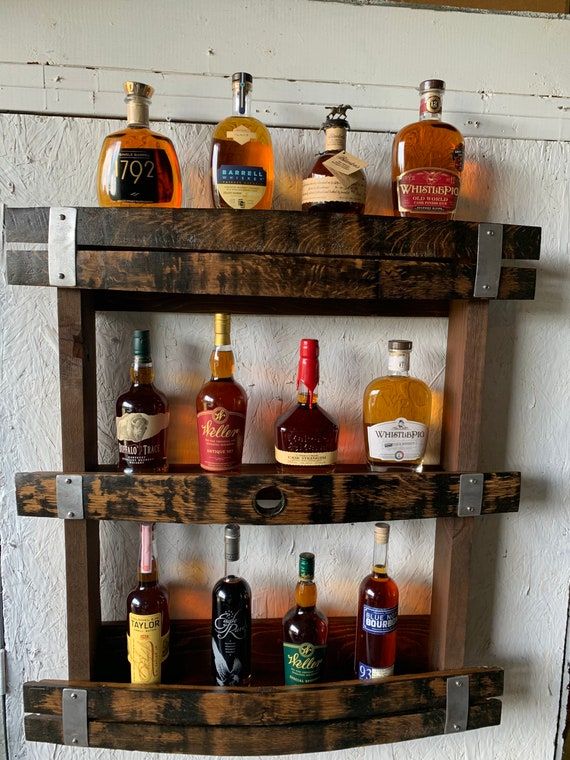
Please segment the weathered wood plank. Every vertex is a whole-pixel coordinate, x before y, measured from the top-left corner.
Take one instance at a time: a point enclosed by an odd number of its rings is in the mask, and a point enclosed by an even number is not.
[[[244,465],[239,472],[207,473],[194,464],[179,472],[130,476],[115,472],[84,473],[83,478],[83,496],[85,515],[88,520],[112,519],[161,522],[224,523],[229,520],[244,524],[286,524],[359,522],[377,520],[418,519],[457,515],[460,473],[432,472],[370,472],[363,466],[339,466],[335,472],[322,474],[280,473],[274,465]],[[57,517],[55,473],[17,473],[16,488],[18,513],[23,516]],[[520,473],[485,473],[482,513],[488,514],[517,511],[520,497]],[[285,497],[285,506],[280,513],[272,516],[256,510],[254,500],[261,489],[275,487],[280,490],[273,498]]]
[[[433,709],[421,713],[325,722],[296,724],[279,727],[273,726],[168,726],[138,723],[107,723],[93,720],[89,725],[89,747],[125,749],[130,751],[161,752],[223,756],[257,756],[331,751],[352,747],[392,743],[442,734],[445,726],[445,709]],[[63,744],[62,722],[60,717],[30,714],[25,717],[26,740]],[[491,698],[487,702],[470,707],[467,730],[499,725],[501,718],[501,701]],[[302,702],[305,695],[297,692],[297,698]]]

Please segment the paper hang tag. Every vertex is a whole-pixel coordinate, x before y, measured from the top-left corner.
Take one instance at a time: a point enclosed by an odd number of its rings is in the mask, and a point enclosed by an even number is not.
[[[341,151],[322,163],[345,187],[349,187],[359,179],[359,171],[367,167],[367,162],[363,161],[357,157],[345,151]]]

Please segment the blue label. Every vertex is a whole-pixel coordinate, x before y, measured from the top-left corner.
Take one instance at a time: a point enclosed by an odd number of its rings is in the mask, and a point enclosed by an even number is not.
[[[223,165],[218,169],[217,176],[217,180],[218,184],[232,184],[256,186],[266,186],[266,173],[264,169],[260,167],[232,165]]]
[[[366,605],[363,606],[362,629],[368,633],[382,635],[393,632],[396,628],[398,612],[398,605],[391,608],[377,608]]]
[[[359,680],[367,680],[375,678],[384,678],[393,675],[394,667],[393,665],[385,668],[375,668],[365,663],[359,662],[358,673]]]

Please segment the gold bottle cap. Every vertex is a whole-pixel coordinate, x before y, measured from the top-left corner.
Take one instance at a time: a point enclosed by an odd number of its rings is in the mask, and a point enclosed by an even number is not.
[[[384,544],[388,543],[390,527],[388,523],[375,523],[374,533],[375,543]]]
[[[123,86],[125,94],[128,96],[142,97],[148,99],[152,98],[155,89],[150,85],[144,83],[131,81],[126,81]]]
[[[215,346],[229,345],[231,342],[230,338],[231,324],[231,315],[223,313],[216,313],[214,318],[215,328]]]

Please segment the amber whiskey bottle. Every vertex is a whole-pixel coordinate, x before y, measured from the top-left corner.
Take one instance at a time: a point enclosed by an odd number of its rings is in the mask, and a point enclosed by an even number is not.
[[[394,213],[399,216],[446,220],[453,218],[460,190],[460,183],[464,162],[464,142],[462,134],[453,126],[442,121],[442,99],[446,84],[442,80],[430,79],[420,83],[420,117],[418,121],[406,126],[397,133],[393,141],[392,162],[392,184]]]
[[[300,354],[297,378],[297,404],[278,418],[275,425],[275,456],[278,463],[285,466],[312,468],[319,470],[330,468],[336,463],[339,431],[337,423],[318,405],[319,361],[319,345],[316,339],[302,339],[300,343]]]
[[[212,673],[214,682],[219,686],[248,685],[251,679],[251,592],[249,584],[238,575],[237,564],[240,557],[240,527],[236,524],[225,525],[224,538],[225,574],[215,585],[212,594]]]
[[[365,577],[360,585],[358,609],[356,624],[355,669],[356,677],[363,680],[393,675],[396,655],[396,632],[398,613],[399,592],[396,583],[387,574],[387,559],[389,532],[389,525],[385,523],[376,523],[374,530],[374,552],[372,573]]]
[[[230,336],[231,318],[229,314],[217,313],[214,318],[215,334],[214,346],[210,358],[211,377],[201,388],[196,398],[196,406],[200,465],[203,469],[211,471],[221,471],[233,469],[241,464],[243,450],[247,408],[247,396],[243,387],[234,380],[235,360]]]
[[[295,604],[283,617],[283,638],[284,676],[286,685],[314,683],[322,679],[328,633],[328,618],[317,607],[317,589],[314,579],[314,554],[306,552],[299,555],[299,578],[295,591]]]
[[[179,162],[171,139],[149,129],[149,104],[154,90],[150,85],[129,81],[124,84],[127,108],[127,127],[108,135],[103,142],[98,165],[97,184],[99,206],[118,206],[122,207],[137,206],[181,207],[182,187]]]
[[[251,95],[253,79],[249,73],[239,72],[232,75],[233,109],[232,115],[219,123],[214,129],[211,154],[211,185],[213,205],[217,208],[250,209],[270,209],[272,204],[274,181],[274,162],[271,138],[267,129],[262,122],[251,116]]]
[[[140,525],[140,553],[138,577],[138,585],[129,593],[127,601],[127,612],[128,628],[127,637],[128,659],[130,663],[132,683],[160,683],[163,666],[169,655],[169,640],[170,624],[167,592],[158,582],[157,565],[153,548],[153,525],[146,523]]]
[[[308,177],[303,180],[302,189],[302,210],[312,212],[321,211],[343,213],[363,213],[366,199],[366,182],[363,170],[354,168],[349,161],[340,161],[337,167],[326,165],[335,156],[344,155],[346,151],[346,142],[347,130],[351,128],[346,117],[346,112],[351,106],[339,106],[330,109],[322,128],[325,133],[325,151],[319,154]]]
[[[390,340],[388,346],[388,374],[371,381],[365,389],[363,401],[363,423],[367,460],[372,470],[399,469],[421,469],[427,443],[431,414],[432,394],[425,382],[409,375],[410,357],[413,342],[402,340]]]
[[[116,404],[116,426],[119,449],[119,469],[128,474],[146,472],[164,472],[168,470],[167,457],[167,436],[169,421],[169,406],[165,395],[153,385],[154,371],[151,355],[150,334],[148,330],[135,330],[132,339],[133,359],[130,372],[131,384],[130,389],[118,398]]]

